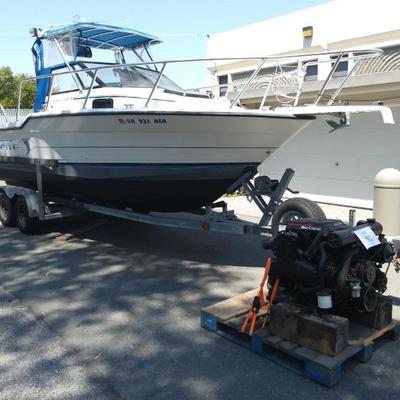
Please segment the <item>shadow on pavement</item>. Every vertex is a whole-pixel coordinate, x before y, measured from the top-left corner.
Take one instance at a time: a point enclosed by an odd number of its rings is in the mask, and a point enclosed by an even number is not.
[[[254,287],[258,284],[266,255],[259,237],[243,237],[160,228],[110,219],[100,226],[86,231],[80,229],[91,220],[64,221],[63,225],[50,224],[42,231],[42,235],[26,237],[14,229],[0,229],[0,284],[17,296],[62,342],[73,356],[62,358],[62,363],[76,362],[83,367],[91,382],[104,385],[119,399],[246,399],[287,399],[291,398],[324,399],[396,399],[400,390],[400,353],[398,343],[389,343],[376,353],[372,361],[366,364],[351,363],[347,368],[341,384],[330,390],[309,381],[251,352],[201,329],[199,324],[201,308]],[[35,364],[28,368],[34,373]]]

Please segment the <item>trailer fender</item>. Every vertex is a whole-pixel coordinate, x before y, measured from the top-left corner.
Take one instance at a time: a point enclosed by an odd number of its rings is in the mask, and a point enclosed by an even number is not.
[[[8,198],[14,201],[16,200],[17,196],[22,196],[25,200],[28,208],[28,212],[30,217],[39,217],[39,206],[38,195],[36,191],[32,189],[18,187],[16,186],[7,185],[0,188],[4,191]]]

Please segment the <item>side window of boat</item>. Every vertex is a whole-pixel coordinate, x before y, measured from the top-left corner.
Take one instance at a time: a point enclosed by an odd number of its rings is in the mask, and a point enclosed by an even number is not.
[[[57,73],[64,72],[68,70],[65,68],[61,68],[63,69],[58,69],[54,75],[54,80],[52,94],[58,94],[66,92],[78,90],[79,88],[75,80],[71,74],[66,74],[57,76]]]

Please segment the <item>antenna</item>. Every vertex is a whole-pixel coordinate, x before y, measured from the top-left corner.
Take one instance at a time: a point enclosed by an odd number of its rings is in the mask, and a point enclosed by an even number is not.
[[[32,37],[38,37],[38,39],[41,35],[42,37],[42,30],[39,28],[32,27],[31,29],[30,27],[29,33],[31,36]]]

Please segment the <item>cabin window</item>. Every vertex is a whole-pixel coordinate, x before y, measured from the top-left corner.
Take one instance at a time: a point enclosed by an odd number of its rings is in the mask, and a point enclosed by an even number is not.
[[[228,90],[228,86],[226,86],[228,83],[228,75],[220,75],[222,76],[218,76],[219,91],[219,96],[221,97],[225,96]],[[220,86],[223,85],[225,86]]]
[[[348,61],[346,60],[340,62],[332,76],[333,78],[338,77],[342,77],[347,75],[348,73]],[[337,59],[337,56],[334,56],[330,58],[334,61]],[[348,57],[348,56],[346,53],[344,56],[343,54],[342,60]],[[333,61],[332,66],[333,68],[334,63]]]
[[[94,88],[105,87],[119,87],[152,88],[156,82],[159,76],[159,72],[145,68],[135,67],[125,67],[119,64],[114,68],[99,69]],[[93,71],[85,71],[86,68],[106,67],[115,65],[90,62],[90,63],[79,62],[70,66],[78,73],[72,75],[68,74],[58,75],[53,73],[54,77],[53,94],[73,91],[79,89],[76,81],[79,81],[82,87],[86,89],[90,87],[94,73]],[[183,93],[183,89],[173,82],[167,76],[163,75],[158,84],[157,88]],[[65,66],[56,70],[58,73],[69,71]]]
[[[317,60],[313,60],[306,62],[311,64],[306,66],[304,81],[310,81],[317,80],[318,78],[318,64],[315,64],[319,61]]]
[[[53,89],[52,94],[56,94],[73,91],[78,90],[79,88],[76,81],[73,76],[70,74],[65,74],[61,75],[53,74],[53,78],[54,80],[53,85]],[[68,68],[64,67],[57,70],[58,73],[63,72],[67,72]]]

